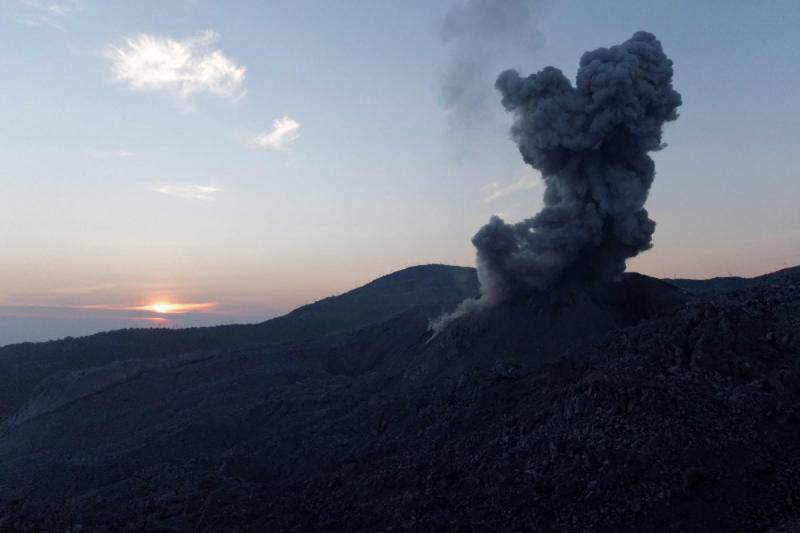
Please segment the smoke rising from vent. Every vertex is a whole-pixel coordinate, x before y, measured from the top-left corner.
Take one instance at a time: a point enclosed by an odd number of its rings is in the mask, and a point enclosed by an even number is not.
[[[528,53],[539,39],[534,27],[534,12],[540,0],[468,0],[449,11],[445,16],[440,27],[440,38],[449,48],[449,54],[444,65],[441,90],[443,104],[454,127],[461,131],[486,119],[490,110],[488,106],[492,83],[499,60]]]
[[[437,331],[454,319],[480,307],[489,307],[510,299],[540,291],[565,278],[580,280],[615,280],[625,271],[626,260],[651,247],[655,225],[644,207],[656,169],[648,153],[662,148],[662,124],[676,119],[682,97],[672,88],[673,64],[663,52],[660,42],[651,34],[640,31],[625,43],[583,54],[574,87],[559,69],[549,67],[526,77],[511,69],[499,75],[495,84],[502,96],[502,104],[515,118],[511,133],[525,162],[541,171],[545,183],[544,206],[536,216],[511,225],[495,216],[473,236],[481,288],[480,299],[464,301],[453,314],[445,316],[432,326]]]

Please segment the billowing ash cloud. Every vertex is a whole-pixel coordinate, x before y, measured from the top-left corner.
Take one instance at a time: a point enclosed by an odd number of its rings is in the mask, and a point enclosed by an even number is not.
[[[517,224],[508,224],[495,216],[471,239],[476,248],[481,291],[480,299],[464,301],[454,314],[444,317],[434,326],[434,330],[477,307],[491,306],[519,295],[535,293],[564,278],[583,280],[614,280],[624,272],[626,260],[651,247],[655,225],[644,207],[654,176],[654,162],[647,153],[660,149],[663,123],[676,119],[682,97],[672,88],[673,64],[663,52],[660,42],[650,33],[639,32],[622,44],[585,53],[581,59],[575,86],[556,68],[548,67],[525,78],[512,69],[501,73],[495,85],[502,95],[502,105],[516,116],[511,132],[526,163],[541,171],[545,183],[544,206],[538,214]]]
[[[451,9],[445,16],[440,27],[440,37],[449,48],[449,54],[444,65],[441,90],[443,104],[455,126],[463,128],[484,120],[487,114],[487,103],[492,79],[499,59],[513,57],[529,51],[538,39],[538,35],[534,28],[534,12],[540,0],[467,0]]]

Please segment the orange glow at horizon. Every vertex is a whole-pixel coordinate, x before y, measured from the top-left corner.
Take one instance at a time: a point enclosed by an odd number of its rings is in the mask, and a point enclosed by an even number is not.
[[[125,305],[99,304],[76,306],[83,309],[88,309],[118,311],[142,311],[160,314],[181,314],[193,312],[204,312],[209,311],[217,306],[217,302],[189,303],[175,303],[163,301],[158,301],[151,304],[133,306]]]
[[[131,320],[144,322],[155,325],[168,325],[172,323],[170,319],[162,317],[135,317]]]
[[[216,306],[216,303],[211,302],[203,303],[178,303],[159,302],[151,304],[132,308],[132,309],[137,310],[149,311],[161,314],[178,314],[182,313],[206,311],[211,309]]]

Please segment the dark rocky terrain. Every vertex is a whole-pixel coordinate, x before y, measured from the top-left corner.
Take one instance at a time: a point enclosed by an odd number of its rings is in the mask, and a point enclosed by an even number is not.
[[[797,530],[800,517],[800,267],[752,279],[666,282],[631,273],[618,283],[559,287],[533,300],[524,300],[457,322],[433,339],[427,321],[478,290],[473,270],[433,265],[403,270],[339,297],[329,298],[263,324],[172,331],[128,330],[48,343],[15,345],[0,349],[0,531],[682,531]]]

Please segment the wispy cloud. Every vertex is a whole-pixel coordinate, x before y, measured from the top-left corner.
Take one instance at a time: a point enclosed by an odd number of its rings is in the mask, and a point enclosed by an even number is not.
[[[90,148],[85,150],[86,155],[95,159],[100,159],[129,158],[134,156],[134,153],[126,150],[103,150]]]
[[[218,302],[180,303],[159,302],[151,304],[141,305],[119,304],[97,304],[67,305],[54,303],[36,304],[0,304],[0,316],[35,316],[38,310],[77,310],[96,311],[123,312],[133,315],[147,314],[166,315],[180,315],[190,313],[217,313]]]
[[[20,0],[19,3],[24,11],[22,18],[18,21],[30,26],[44,26],[59,29],[64,29],[62,22],[69,15],[83,9],[83,0]]]
[[[254,147],[272,149],[282,151],[287,151],[290,145],[300,137],[300,123],[294,119],[284,116],[273,121],[272,131],[259,133],[252,139],[251,143]]]
[[[177,198],[193,200],[204,200],[206,201],[214,199],[214,194],[221,191],[219,187],[193,184],[175,184],[173,185],[166,185],[153,188],[152,190],[159,193],[166,194]]]
[[[31,8],[48,13],[54,16],[65,16],[82,8],[83,4],[80,0],[22,0],[22,4]]]
[[[505,196],[518,192],[534,188],[541,184],[541,178],[533,175],[526,175],[511,183],[506,185],[500,185],[496,182],[489,183],[479,189],[483,195],[483,202],[490,202]]]
[[[60,287],[39,291],[41,293],[59,295],[74,295],[91,294],[119,290],[144,289],[150,290],[161,289],[173,289],[182,285],[178,283],[170,282],[129,281],[120,283],[108,282],[103,282],[90,285],[78,286]]]
[[[117,289],[119,285],[112,283],[99,283],[94,285],[70,287],[58,287],[50,290],[49,292],[53,294],[64,295],[72,295],[89,294]]]
[[[228,99],[236,99],[244,95],[245,67],[237,64],[218,49],[211,49],[212,45],[219,40],[219,34],[211,30],[206,30],[193,37],[182,40],[148,34],[141,34],[126,40],[122,46],[108,46],[104,55],[110,60],[113,80],[127,84],[130,89],[137,91],[157,91],[171,93],[186,105],[190,105],[193,97],[201,92]]]
[[[192,312],[209,312],[217,306],[217,302],[205,302],[201,303],[157,303],[145,305],[129,305],[107,304],[95,304],[71,306],[70,307],[81,309],[119,311],[139,311],[156,313],[161,314],[182,314]]]

